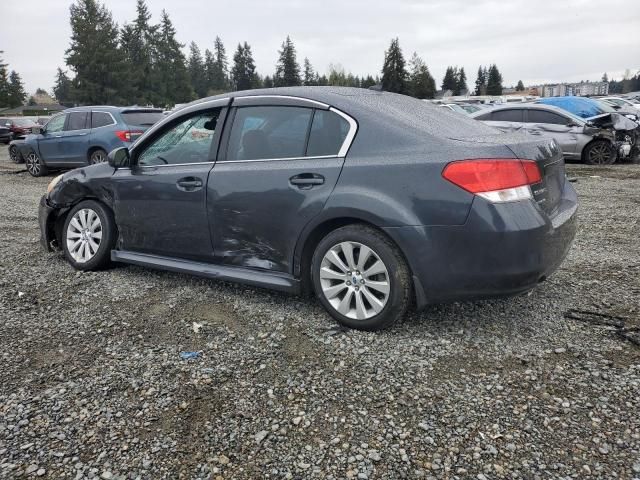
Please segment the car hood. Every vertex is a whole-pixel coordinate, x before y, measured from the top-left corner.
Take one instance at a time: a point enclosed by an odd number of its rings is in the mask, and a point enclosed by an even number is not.
[[[638,123],[628,118],[624,115],[619,113],[607,113],[605,114],[598,115],[585,119],[592,125],[601,128],[612,128],[615,130],[633,130],[639,127]]]

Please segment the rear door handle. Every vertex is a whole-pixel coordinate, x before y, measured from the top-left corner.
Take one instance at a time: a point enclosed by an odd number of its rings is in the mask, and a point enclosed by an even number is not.
[[[179,179],[176,184],[178,189],[182,191],[190,192],[194,191],[199,190],[203,187],[203,183],[202,179],[195,177],[184,177]]]
[[[302,189],[307,189],[317,185],[323,185],[325,180],[323,176],[318,174],[312,173],[304,173],[293,176],[289,179],[290,183]]]

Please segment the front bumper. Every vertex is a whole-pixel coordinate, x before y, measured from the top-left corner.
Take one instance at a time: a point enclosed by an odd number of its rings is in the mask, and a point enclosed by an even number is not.
[[[57,245],[57,241],[55,229],[56,221],[59,210],[49,205],[47,201],[47,196],[43,195],[40,200],[38,211],[39,226],[41,234],[40,237],[40,242],[43,248],[47,251],[53,251],[53,247],[52,244]]]
[[[566,257],[576,232],[577,224],[577,195],[570,183],[566,181],[563,193],[557,209],[552,216],[546,215],[534,201],[492,204],[476,196],[466,223],[460,226],[417,226],[389,228],[385,229],[405,254],[413,274],[418,308],[423,307],[427,304],[513,295],[529,290],[555,271]]]

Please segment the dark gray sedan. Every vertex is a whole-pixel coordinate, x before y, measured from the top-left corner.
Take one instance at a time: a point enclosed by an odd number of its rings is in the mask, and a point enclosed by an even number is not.
[[[403,95],[359,89],[324,87],[301,87],[237,92],[209,98],[187,105],[147,131],[132,147],[111,151],[108,163],[80,168],[53,179],[41,202],[39,215],[44,247],[62,249],[72,267],[91,271],[116,261],[234,281],[294,293],[313,290],[333,318],[350,327],[373,330],[392,324],[414,303],[419,309],[430,303],[518,294],[530,290],[556,270],[566,255],[576,231],[576,193],[566,180],[562,153],[554,140],[517,134],[504,134],[472,119]]]

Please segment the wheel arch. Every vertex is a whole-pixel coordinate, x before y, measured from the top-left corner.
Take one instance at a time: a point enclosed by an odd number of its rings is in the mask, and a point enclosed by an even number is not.
[[[91,156],[95,151],[100,150],[104,151],[107,155],[109,153],[107,148],[104,147],[104,145],[93,144],[93,145],[89,147],[87,151],[86,160],[89,161],[91,157]]]

